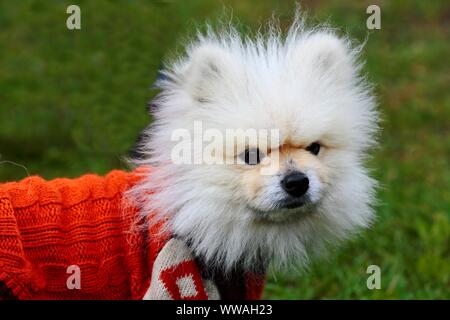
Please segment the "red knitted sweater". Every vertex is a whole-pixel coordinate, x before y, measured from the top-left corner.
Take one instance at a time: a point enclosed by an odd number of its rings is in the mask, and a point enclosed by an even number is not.
[[[124,207],[122,201],[123,193],[140,180],[140,175],[135,172],[129,173],[115,170],[104,177],[90,174],[74,179],[61,178],[50,181],[46,181],[39,177],[30,177],[18,182],[0,183],[0,299],[10,297],[22,299],[142,299],[149,288],[154,261],[170,237],[159,232],[159,226],[154,226],[147,232],[132,232],[138,210],[132,207]],[[189,279],[193,279],[200,294],[190,298],[207,299],[201,280],[195,279],[200,274],[194,262],[181,264],[189,267]],[[70,266],[78,266],[81,277],[81,288],[69,288],[67,282],[73,271]],[[248,285],[245,297],[250,298],[258,298],[262,290],[261,282],[254,285]],[[186,298],[178,293],[170,292],[171,298]],[[164,276],[174,277],[174,270],[166,270]]]

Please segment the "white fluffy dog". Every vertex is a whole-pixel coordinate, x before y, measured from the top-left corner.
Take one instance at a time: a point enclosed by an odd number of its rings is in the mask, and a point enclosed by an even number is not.
[[[140,147],[144,158],[134,161],[139,165],[149,165],[157,168],[128,193],[140,206],[143,213],[158,212],[156,219],[163,219],[171,232],[189,244],[194,254],[210,266],[226,272],[238,268],[250,270],[273,261],[276,266],[304,265],[310,255],[353,234],[371,223],[375,182],[369,176],[364,164],[368,149],[374,144],[378,118],[375,101],[370,88],[362,76],[358,58],[361,47],[354,47],[348,38],[339,36],[328,27],[306,28],[298,18],[285,35],[272,26],[265,36],[243,37],[231,26],[220,32],[208,31],[191,42],[182,58],[166,66],[164,79],[157,84],[161,91],[155,101],[154,122],[147,131]],[[212,163],[174,162],[173,153],[180,141],[173,134],[181,129],[195,137],[195,122],[200,122],[203,130],[214,129],[223,133],[228,129],[278,130],[278,140],[259,141],[257,145],[226,140],[227,147],[210,148],[207,153],[212,159],[228,161]],[[261,169],[275,159],[277,165],[273,174],[261,174]]]

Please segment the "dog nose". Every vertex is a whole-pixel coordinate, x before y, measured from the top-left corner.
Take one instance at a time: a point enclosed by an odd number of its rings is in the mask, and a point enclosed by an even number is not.
[[[295,172],[289,174],[285,176],[281,182],[281,185],[284,190],[289,194],[295,197],[299,197],[305,194],[309,187],[309,180],[306,175],[300,172]]]

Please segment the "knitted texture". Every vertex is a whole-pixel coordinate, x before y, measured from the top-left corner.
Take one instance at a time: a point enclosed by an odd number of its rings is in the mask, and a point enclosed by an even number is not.
[[[203,299],[211,299],[215,300],[219,299],[219,295],[217,287],[209,280],[203,279],[195,263],[195,260],[187,246],[181,241],[177,239],[170,239],[165,245],[157,257],[154,263],[151,282],[148,290],[144,297],[147,300],[177,300],[184,299],[188,300]]]
[[[196,299],[219,298],[217,288],[208,280],[202,279],[195,261],[188,248],[180,243],[173,249],[170,235],[163,234],[158,224],[146,229],[136,228],[138,209],[123,203],[123,193],[138,182],[144,169],[140,168],[131,173],[115,170],[103,177],[91,174],[75,179],[61,178],[49,181],[33,176],[20,181],[0,184],[0,298],[37,299],[140,299],[144,297],[156,299]],[[249,299],[260,298],[263,283],[259,277],[257,282],[247,284],[245,296]],[[80,275],[79,287],[70,286],[70,282],[77,267]]]

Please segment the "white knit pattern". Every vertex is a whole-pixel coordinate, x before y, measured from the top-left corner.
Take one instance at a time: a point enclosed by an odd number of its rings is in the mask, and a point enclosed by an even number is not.
[[[173,300],[174,296],[166,286],[160,277],[163,272],[180,264],[189,261],[194,261],[194,258],[188,247],[181,241],[177,239],[170,239],[162,249],[155,260],[153,267],[150,285],[143,299],[146,300]],[[194,275],[188,274],[173,280],[178,290],[179,295],[182,299],[189,298],[195,298],[199,293],[194,282]],[[209,280],[202,279],[202,284],[209,300],[216,300],[220,299],[218,290],[215,284]]]

